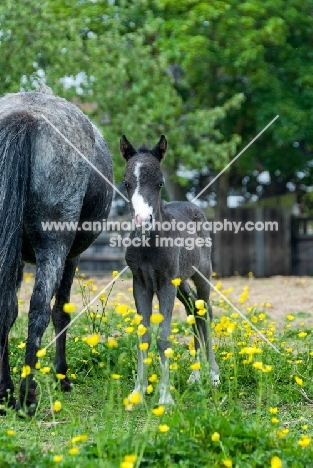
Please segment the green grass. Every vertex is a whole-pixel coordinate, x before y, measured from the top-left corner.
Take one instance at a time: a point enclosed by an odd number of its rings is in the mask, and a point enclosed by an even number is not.
[[[22,419],[11,409],[0,419],[0,467],[48,467],[52,466],[92,468],[181,467],[216,467],[231,466],[241,468],[279,467],[279,459],[284,467],[313,467],[313,451],[310,439],[313,427],[312,406],[301,393],[301,389],[313,397],[312,373],[313,369],[313,341],[311,328],[296,329],[291,320],[282,330],[276,330],[271,318],[261,310],[247,309],[246,297],[240,307],[281,352],[277,354],[269,345],[265,343],[223,302],[218,303],[224,315],[215,319],[213,330],[216,357],[221,369],[221,385],[217,389],[212,387],[207,363],[201,362],[202,378],[201,384],[186,384],[194,358],[190,354],[192,333],[191,328],[186,322],[174,322],[172,345],[175,353],[172,359],[171,381],[176,405],[166,409],[163,415],[155,416],[151,410],[158,406],[158,382],[152,382],[153,391],[139,405],[133,405],[130,411],[124,400],[132,390],[136,368],[137,346],[136,324],[132,333],[124,331],[133,322],[135,311],[130,304],[117,304],[115,300],[103,300],[70,328],[67,346],[67,355],[70,368],[68,374],[74,374],[72,393],[62,394],[53,375],[53,346],[40,361],[41,367],[50,366],[52,371],[44,375],[37,369],[36,377],[40,394],[39,403],[35,417]],[[25,350],[19,343],[24,341],[28,317],[22,311],[12,332],[10,342],[11,366],[15,369],[14,378],[18,388]],[[150,349],[152,362],[149,366],[149,375],[159,374],[159,365],[155,341],[157,327],[153,326],[154,339]],[[99,332],[102,337],[98,345],[91,347],[83,338]],[[82,303],[88,300],[88,289],[93,283],[86,283],[83,287]],[[42,344],[48,343],[54,333],[50,326]],[[108,347],[108,337],[115,338],[118,347]],[[72,443],[72,437],[86,435],[88,439]],[[61,411],[55,412],[52,405],[58,400],[62,405]],[[277,414],[270,413],[270,408],[277,408]],[[120,379],[113,379],[112,374],[121,375]],[[76,454],[68,452],[76,446]],[[161,433],[159,425],[168,430]],[[251,348],[261,351],[251,353]]]

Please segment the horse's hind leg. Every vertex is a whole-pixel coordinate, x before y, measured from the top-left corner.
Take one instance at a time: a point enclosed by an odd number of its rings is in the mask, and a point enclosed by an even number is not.
[[[216,362],[212,346],[211,331],[209,327],[212,320],[212,309],[209,301],[210,289],[210,285],[201,275],[196,272],[192,278],[196,287],[198,299],[202,299],[207,303],[209,315],[209,324],[208,321],[208,313],[202,316],[195,314],[196,322],[194,326],[195,334],[195,347],[198,355],[200,351],[204,351],[210,363],[210,372],[213,385],[219,385],[219,368]],[[193,371],[189,379],[190,383],[200,379],[200,371]],[[210,268],[203,270],[203,274],[209,277],[210,273]]]
[[[70,322],[70,315],[62,310],[65,303],[69,302],[70,298],[70,292],[75,272],[80,257],[74,259],[66,261],[61,282],[56,294],[55,303],[52,310],[52,319],[55,331],[55,335],[59,337],[56,339],[56,353],[54,363],[56,373],[66,375],[68,368],[66,360],[66,330],[59,336],[58,335]],[[71,384],[70,380],[67,376],[60,381],[62,391],[71,391]]]
[[[41,244],[41,250],[36,252],[36,262],[37,268],[34,288],[30,303],[28,333],[28,337],[26,347],[25,364],[34,370],[37,360],[36,354],[40,347],[43,334],[49,323],[51,311],[50,305],[52,298],[60,283],[62,277],[67,249],[63,245],[59,244],[56,249],[46,246],[46,250]],[[36,385],[32,373],[26,377],[22,379],[19,398],[19,406],[24,406],[28,407],[28,413],[31,414],[36,404]]]
[[[14,391],[14,385],[10,375],[9,354],[9,345],[8,341],[9,337],[9,332],[17,317],[18,313],[18,302],[17,297],[15,294],[13,297],[8,299],[7,322],[1,327],[0,336],[0,405],[4,403],[11,407],[15,407],[15,399],[13,395]],[[16,291],[17,291],[21,283],[23,275],[23,263],[20,263],[17,278]],[[6,412],[0,409],[0,414],[4,414]]]

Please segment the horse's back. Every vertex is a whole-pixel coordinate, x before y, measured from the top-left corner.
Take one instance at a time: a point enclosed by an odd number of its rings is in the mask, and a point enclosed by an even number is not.
[[[197,206],[190,202],[186,201],[172,201],[174,202],[163,203],[163,209],[165,213],[167,213],[176,219],[187,222],[205,222],[206,218],[203,212]]]
[[[32,128],[31,151],[23,156],[29,160],[30,169],[28,178],[24,218],[24,244],[23,255],[26,261],[35,261],[30,246],[51,244],[51,239],[57,238],[60,243],[62,238],[74,243],[69,256],[79,255],[97,236],[92,233],[81,233],[76,240],[77,234],[64,231],[50,232],[42,230],[42,222],[54,221],[59,222],[79,222],[82,213],[90,221],[97,220],[108,216],[112,199],[112,187],[96,173],[86,159],[96,166],[108,180],[113,181],[111,154],[100,133],[78,107],[62,98],[49,93],[30,92],[26,93],[9,94],[0,99],[0,121],[19,115],[28,116],[34,123]]]

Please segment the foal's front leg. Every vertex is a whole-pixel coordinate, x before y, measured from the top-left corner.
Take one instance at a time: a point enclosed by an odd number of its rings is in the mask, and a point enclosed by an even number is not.
[[[169,364],[169,359],[165,356],[164,352],[166,349],[171,347],[171,343],[169,339],[171,332],[171,324],[172,314],[176,293],[176,288],[169,282],[168,284],[164,284],[157,293],[161,314],[162,312],[164,318],[160,325],[160,333],[158,337],[157,344],[160,356],[161,362],[160,395],[159,404],[174,404],[170,391]]]
[[[148,343],[149,347],[151,342],[151,337],[149,331],[150,323],[150,319],[152,312],[152,307],[153,291],[147,289],[141,284],[135,276],[133,279],[133,292],[136,306],[138,314],[142,315],[142,320],[141,324],[145,326],[147,330],[141,337],[141,343]],[[144,360],[148,355],[148,350],[144,350],[138,349],[138,357],[137,374],[135,386],[132,394],[139,392],[142,398],[146,391],[148,385],[147,372],[147,367],[144,362]]]

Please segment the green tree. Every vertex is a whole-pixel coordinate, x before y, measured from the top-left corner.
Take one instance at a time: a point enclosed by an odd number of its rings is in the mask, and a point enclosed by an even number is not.
[[[136,144],[147,141],[152,143],[164,132],[168,137],[170,148],[166,162],[167,172],[172,173],[174,182],[185,183],[185,178],[175,175],[179,168],[197,168],[200,172],[202,167],[210,165],[218,170],[235,154],[239,138],[235,133],[224,136],[220,129],[221,123],[232,110],[239,107],[243,99],[242,95],[232,96],[215,106],[189,106],[176,84],[167,57],[151,38],[157,19],[154,12],[141,2],[99,2],[68,0],[44,1],[35,5],[31,0],[19,1],[19,9],[11,0],[5,0],[0,8],[0,29],[2,33],[0,47],[1,93],[23,89],[31,89],[36,85],[36,76],[42,76],[55,92],[68,98],[73,99],[86,110],[101,128],[114,154],[116,178],[121,178],[122,166],[118,152],[118,141],[123,132]],[[180,198],[184,197],[177,183],[169,186],[170,195]]]

